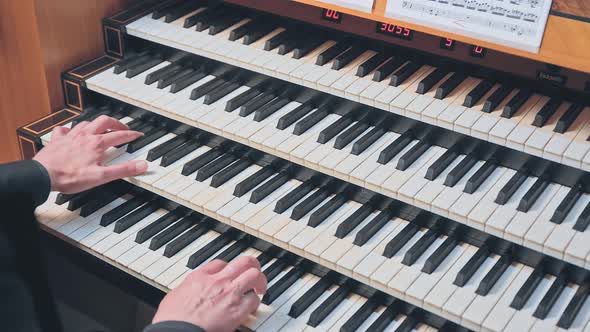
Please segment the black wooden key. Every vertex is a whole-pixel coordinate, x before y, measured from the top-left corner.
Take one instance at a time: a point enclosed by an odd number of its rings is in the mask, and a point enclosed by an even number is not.
[[[481,246],[478,250],[461,269],[458,273],[453,283],[455,286],[463,287],[471,278],[480,267],[490,254],[489,249],[485,246]]]
[[[466,75],[459,73],[455,72],[437,88],[434,98],[439,99],[444,99],[460,85],[467,77]]]
[[[253,30],[253,31],[246,33],[243,40],[243,44],[245,45],[249,45],[259,40],[263,37],[267,35],[276,29],[276,25],[272,23],[269,22],[262,25],[258,28]]]
[[[288,315],[293,318],[297,318],[307,309],[325,292],[332,286],[333,282],[332,280],[333,276],[329,273],[323,277],[317,282],[296,301],[291,307],[289,311]]]
[[[118,234],[126,230],[151,214],[157,210],[159,206],[156,201],[151,201],[128,214],[116,221],[114,229],[114,233]]]
[[[202,85],[199,86],[192,90],[190,97],[191,100],[195,100],[199,99],[207,94],[212,91],[219,88],[224,84],[227,82],[222,78],[215,78]]]
[[[217,252],[233,241],[237,235],[237,231],[234,229],[232,229],[220,235],[206,245],[190,256],[187,265],[188,268],[193,269],[197,267],[211,257]]]
[[[251,236],[245,236],[240,239],[227,248],[217,256],[214,260],[218,259],[226,262],[230,262],[245,251],[245,250],[249,248],[253,240]]]
[[[484,80],[482,80],[478,85],[467,94],[463,103],[463,106],[470,108],[472,107],[483,98],[483,96],[491,90],[494,85],[494,83]]]
[[[261,302],[264,304],[269,305],[271,304],[305,274],[305,270],[299,267],[294,267],[286,274],[279,280],[272,285],[267,291],[264,295]]]
[[[156,20],[161,18],[165,16],[169,11],[180,3],[180,1],[175,1],[158,8],[152,12],[152,18]]]
[[[334,144],[334,148],[340,150],[344,148],[354,140],[358,138],[362,133],[364,133],[369,126],[368,124],[362,121],[358,121],[347,129],[336,137]]]
[[[163,89],[167,87],[180,80],[182,80],[192,75],[195,71],[191,68],[185,68],[187,69],[182,69],[170,74],[163,77],[158,80],[157,87],[159,89]]]
[[[355,155],[359,155],[362,153],[378,140],[388,132],[383,126],[379,125],[372,129],[355,142],[352,147],[351,154]]]
[[[263,106],[271,101],[276,98],[276,94],[272,91],[267,91],[250,100],[240,107],[239,114],[242,118],[248,116]]]
[[[565,133],[574,122],[575,120],[583,110],[584,106],[580,104],[572,104],[568,109],[562,116],[558,121],[553,131],[561,134]]]
[[[349,114],[345,115],[337,120],[321,131],[318,136],[317,143],[324,144],[329,141],[340,133],[344,130],[354,122],[354,118]]]
[[[346,40],[345,41],[341,41],[328,48],[328,49],[319,54],[316,61],[316,65],[322,66],[329,62],[335,58],[343,52],[350,48],[350,42]]]
[[[111,224],[115,221],[119,219],[130,212],[143,205],[147,201],[142,197],[136,196],[106,213],[101,217],[100,226],[107,226]]]
[[[439,235],[437,231],[433,229],[429,229],[413,246],[406,251],[403,258],[402,263],[409,266],[413,265],[435,241]]]
[[[158,65],[164,61],[159,55],[156,55],[155,57],[143,62],[129,68],[128,69],[126,75],[127,78],[132,78]]]
[[[378,53],[373,56],[364,62],[358,67],[356,75],[359,77],[364,77],[372,72],[385,62],[391,58],[392,57],[383,53]]]
[[[450,148],[434,162],[427,170],[425,177],[425,179],[432,181],[436,179],[459,155],[456,149]]]
[[[400,304],[398,300],[394,300],[394,302],[386,308],[383,312],[371,325],[366,331],[372,331],[379,332],[384,331],[391,323],[395,319],[399,312],[401,303]]]
[[[364,53],[366,52],[366,49],[360,46],[354,46],[349,49],[343,53],[335,57],[332,67],[335,70],[339,70],[343,68],[352,62]]]
[[[304,133],[311,128],[328,116],[329,113],[323,109],[318,109],[310,114],[300,121],[296,123],[293,132],[294,135],[300,135]]]
[[[424,264],[421,271],[425,273],[429,274],[433,273],[453,250],[457,246],[459,242],[455,236],[449,236],[427,259]]]
[[[274,253],[276,248],[275,247],[271,247],[271,248],[266,250],[266,251],[261,252],[256,258],[259,262],[260,264],[260,266],[264,266],[270,262],[274,257],[275,255]]]
[[[308,39],[300,39],[298,45],[294,48],[293,53],[293,59],[300,59],[306,56],[313,51],[325,43],[325,39],[320,36],[316,37],[312,37]]]
[[[488,99],[484,103],[482,110],[484,113],[489,113],[496,109],[505,98],[512,92],[513,88],[508,85],[502,85],[490,95]]]
[[[204,166],[197,171],[196,180],[202,182],[219,172],[223,169],[227,167],[238,159],[235,155],[228,153],[219,158]]]
[[[553,306],[561,294],[563,290],[567,284],[567,280],[564,274],[561,274],[554,280],[551,286],[544,296],[533,314],[534,317],[541,319],[545,319]]]
[[[397,328],[394,332],[412,332],[418,324],[419,322],[417,318],[412,315],[408,315],[404,320]]]
[[[146,77],[144,82],[146,85],[150,85],[161,79],[163,77],[168,77],[169,75],[173,75],[181,70],[182,70],[182,66],[176,62],[168,65],[153,72],[149,73]]]
[[[511,118],[524,104],[528,100],[532,94],[532,91],[528,89],[521,89],[506,105],[503,110],[501,116],[505,118]]]
[[[163,155],[159,166],[165,167],[169,166],[187,155],[192,152],[198,149],[202,144],[197,140],[193,139],[193,140],[187,142],[183,145],[177,148],[170,151]]]
[[[67,209],[70,211],[74,211],[78,209],[83,205],[94,199],[99,194],[96,190],[92,190],[86,191],[80,194],[73,197],[69,200]]]
[[[135,239],[135,242],[140,244],[151,238],[161,231],[175,222],[180,219],[183,215],[182,209],[177,209],[169,212],[152,223],[140,230],[138,232]]]
[[[385,248],[383,255],[385,257],[390,258],[394,256],[420,229],[420,227],[412,223],[408,223],[393,239],[388,242]]]
[[[264,50],[266,51],[270,51],[276,48],[286,40],[292,37],[290,36],[294,33],[287,30],[286,30],[277,34],[266,41],[264,46]]]
[[[280,187],[289,181],[289,177],[285,174],[279,174],[274,177],[257,188],[253,191],[250,198],[250,202],[255,204],[259,202]]]
[[[156,160],[160,158],[165,154],[173,150],[181,145],[185,143],[189,140],[189,136],[186,134],[181,134],[149,150],[147,155],[146,160],[151,162]]]
[[[395,214],[393,210],[389,209],[385,209],[376,216],[356,234],[353,244],[360,246],[365,244],[380,230],[392,219]]]
[[[304,117],[316,108],[310,103],[304,103],[280,118],[277,123],[277,129],[282,130],[290,126]]]
[[[357,330],[366,320],[374,311],[376,311],[380,304],[380,295],[373,295],[340,327],[340,332],[353,332]]]
[[[383,64],[374,71],[373,77],[373,81],[380,82],[384,80],[388,77],[394,72],[400,68],[407,60],[401,57],[396,56]]]
[[[524,183],[528,176],[526,171],[518,170],[520,171],[516,172],[500,191],[495,199],[495,203],[502,205],[506,204],[519,187]]]
[[[383,150],[381,152],[378,158],[377,162],[384,165],[388,163],[411,142],[413,141],[413,137],[412,133],[408,131],[403,134],[391,143]]]
[[[151,239],[149,248],[152,250],[157,250],[175,238],[194,225],[196,222],[189,217],[185,217],[171,226],[167,228]]]
[[[180,18],[180,17],[184,16],[197,9],[201,6],[201,3],[199,2],[188,1],[179,6],[172,8],[165,16],[165,22],[168,23],[172,22]]]
[[[409,167],[425,153],[431,146],[431,144],[425,141],[419,141],[407,151],[404,155],[400,157],[396,166],[397,170],[405,171]]]
[[[291,219],[295,220],[299,220],[302,218],[324,201],[329,195],[330,193],[327,185],[318,190],[308,197],[296,206],[294,208],[291,214]]]
[[[284,107],[292,101],[287,98],[276,98],[256,111],[253,120],[259,122],[264,120]]]
[[[578,231],[582,232],[585,231],[590,223],[590,203],[589,203],[582,212],[578,218],[573,228]]]
[[[224,154],[223,149],[215,148],[210,150],[188,162],[184,165],[181,174],[187,176],[199,170],[203,167],[219,157]]]
[[[186,232],[175,239],[171,242],[166,245],[163,256],[168,258],[173,256],[177,253],[185,248],[191,243],[195,241],[205,234],[209,231],[209,223],[202,221],[202,222],[194,226]]]
[[[297,44],[299,44],[302,38],[299,36],[296,37],[285,41],[279,46],[278,50],[278,54],[281,55],[285,55],[289,53],[294,50]]]
[[[508,268],[511,263],[510,259],[508,257],[502,256],[496,263],[488,272],[481,281],[476,290],[476,294],[483,296],[486,296],[500,278]]]
[[[115,74],[120,74],[124,72],[129,68],[145,61],[151,57],[152,55],[147,52],[142,52],[140,53],[126,58],[116,64],[115,65],[113,70]]]
[[[543,127],[550,118],[555,114],[562,102],[562,99],[558,97],[553,97],[546,103],[540,111],[536,114],[532,125],[538,127]]]
[[[449,173],[445,179],[444,185],[451,187],[455,186],[466,173],[477,163],[477,159],[470,155],[466,155],[464,159]]]
[[[262,25],[263,24],[261,21],[257,20],[252,20],[248,22],[239,26],[231,31],[228,37],[229,42],[230,41],[235,41],[245,36],[248,32],[253,30]]]
[[[266,166],[248,177],[236,185],[234,190],[233,195],[237,197],[241,197],[251,190],[253,189],[266,180],[272,175],[275,174],[275,170],[271,166]]]
[[[519,290],[512,301],[510,307],[520,311],[524,306],[544,277],[544,275],[541,268],[536,267],[533,272],[529,276],[523,285]]]
[[[206,71],[195,71],[176,80],[171,84],[170,91],[172,93],[176,93],[199,81],[208,75]]]
[[[198,23],[208,18],[215,12],[215,8],[208,8],[204,10],[190,16],[186,18],[183,24],[184,29],[185,28],[189,28],[193,27]]]
[[[431,72],[424,78],[420,81],[417,88],[416,93],[420,94],[424,94],[428,92],[442,79],[448,74],[447,70],[443,68],[437,68]]]
[[[308,222],[308,226],[312,227],[316,227],[319,225],[346,203],[348,200],[348,196],[344,193],[339,193],[311,214]]]
[[[554,223],[561,224],[567,215],[571,210],[579,198],[582,194],[581,188],[577,185],[576,185],[570,189],[570,190],[559,205],[554,213],[551,218],[550,221]]]
[[[218,173],[212,176],[212,180],[210,186],[214,188],[217,188],[233,178],[252,165],[250,161],[246,159],[241,159],[236,162],[230,165]]]
[[[573,298],[571,299],[559,320],[557,326],[564,329],[569,329],[575,320],[577,316],[587,299],[590,291],[590,285],[586,283],[578,288]]]
[[[289,266],[287,260],[280,258],[279,258],[272,264],[266,268],[263,272],[267,279],[267,282],[270,282]]]
[[[313,327],[317,327],[338,305],[344,301],[350,292],[350,288],[345,285],[339,287],[312,312],[308,321],[307,324]]]
[[[226,104],[225,111],[228,112],[232,112],[245,104],[256,97],[262,92],[256,88],[252,88],[229,100]]]
[[[400,85],[404,82],[410,77],[414,75],[422,66],[420,63],[409,61],[407,64],[393,74],[391,77],[390,85],[396,87]]]
[[[223,31],[236,24],[245,18],[239,14],[235,13],[230,13],[229,15],[225,15],[212,22],[209,28],[209,35],[215,35]]]
[[[236,90],[242,86],[239,82],[229,82],[224,85],[208,93],[204,98],[203,104],[208,105],[210,105],[214,103]]]
[[[127,144],[127,153],[133,153],[141,149],[167,134],[168,132],[167,128],[157,127],[151,130],[142,137],[139,138],[134,141]]]
[[[274,212],[281,214],[287,210],[304,197],[312,191],[316,186],[314,183],[314,179],[311,179],[304,182],[292,190],[284,196],[278,200],[274,208]]]
[[[119,195],[115,193],[107,191],[104,194],[97,197],[91,201],[83,205],[80,210],[80,217],[87,217],[101,209],[119,197]]]
[[[497,160],[493,158],[485,162],[468,180],[465,186],[464,191],[465,193],[472,194],[483,184],[495,170],[497,167]]]
[[[542,177],[539,177],[533,185],[529,189],[525,194],[521,200],[517,208],[517,211],[528,212],[550,183],[549,181]]]
[[[374,207],[368,204],[364,204],[359,208],[339,225],[338,226],[335,235],[338,238],[343,238],[347,235],[365,220],[375,209]]]

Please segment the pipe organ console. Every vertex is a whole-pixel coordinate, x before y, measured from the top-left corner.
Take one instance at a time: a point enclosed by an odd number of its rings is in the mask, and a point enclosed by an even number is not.
[[[270,284],[259,311],[242,328],[255,331],[466,331],[590,331],[590,140],[590,12],[582,5],[572,13],[562,11],[570,2],[555,0],[539,53],[530,53],[388,18],[383,15],[386,1],[375,1],[371,13],[345,8],[347,2],[235,0],[224,1],[176,0],[164,2],[151,0],[103,20],[105,55],[62,73],[66,108],[17,130],[24,159],[30,157],[50,139],[51,129],[104,115],[114,116],[146,136],[109,152],[109,163],[145,158],[150,165],[148,174],[120,181],[75,195],[54,194],[37,212],[41,226],[65,246],[107,264],[158,294],[174,288],[191,270],[214,258],[230,261],[241,254],[258,257]]]

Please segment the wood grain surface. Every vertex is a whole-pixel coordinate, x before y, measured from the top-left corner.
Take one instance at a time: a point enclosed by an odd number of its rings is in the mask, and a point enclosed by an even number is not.
[[[586,0],[553,0],[552,11],[559,13],[576,16],[584,18],[590,19],[590,1]]]

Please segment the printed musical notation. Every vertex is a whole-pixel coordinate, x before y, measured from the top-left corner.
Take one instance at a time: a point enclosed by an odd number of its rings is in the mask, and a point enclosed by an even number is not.
[[[389,0],[387,5],[386,16],[393,18],[433,27],[455,33],[517,48],[537,53],[541,44],[552,0]]]
[[[371,13],[374,5],[374,0],[318,0],[318,1],[339,6],[355,10]]]

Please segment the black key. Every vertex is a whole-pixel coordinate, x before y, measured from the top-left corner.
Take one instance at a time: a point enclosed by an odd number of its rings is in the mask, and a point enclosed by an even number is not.
[[[318,55],[315,65],[322,66],[329,62],[345,51],[350,48],[350,41],[340,41]]]
[[[181,174],[187,176],[199,170],[203,167],[219,157],[224,154],[223,149],[215,148],[210,150],[188,162],[184,165]]]
[[[271,247],[271,248],[259,254],[256,258],[259,261],[260,265],[260,266],[264,266],[269,263],[272,259],[274,255],[273,253],[274,251],[274,247]]]
[[[374,311],[376,311],[380,304],[380,300],[378,295],[373,295],[340,327],[340,332],[353,332],[357,330],[366,320]]]
[[[245,251],[245,250],[249,248],[252,242],[252,237],[247,236],[241,239],[240,239],[226,249],[217,256],[214,260],[221,260],[225,262],[230,262]]]
[[[97,197],[91,201],[83,205],[80,210],[80,217],[87,217],[104,207],[108,204],[112,202],[120,196],[115,193],[107,192]]]
[[[293,132],[294,135],[301,135],[321,121],[330,114],[326,110],[322,109],[318,109],[307,116],[303,119],[297,123],[295,125]]]
[[[147,61],[138,64],[132,67],[128,68],[126,75],[127,78],[132,78],[158,65],[164,61],[160,56],[155,56],[157,57],[152,58]]]
[[[170,92],[172,93],[176,93],[199,81],[205,77],[207,76],[207,72],[203,71],[196,71],[181,77],[183,78],[179,78],[171,84]]]
[[[539,267],[534,269],[534,270],[517,293],[509,306],[517,310],[521,310],[524,306],[544,277],[544,275]]]
[[[464,159],[448,174],[443,185],[451,187],[455,186],[466,173],[475,165],[477,161],[474,157],[470,155],[466,155]]]
[[[165,154],[171,151],[185,143],[189,140],[189,136],[185,134],[181,134],[155,147],[148,151],[146,160],[151,162],[157,160]]]
[[[215,160],[199,169],[197,172],[196,179],[197,181],[202,182],[211,177],[234,162],[239,158],[234,155],[228,153]]]
[[[446,258],[453,250],[458,244],[459,242],[455,236],[449,236],[428,258],[425,262],[423,267],[421,271],[425,273],[430,274],[434,272],[438,267]]]
[[[416,326],[419,322],[417,318],[411,315],[406,317],[402,323],[396,328],[395,332],[409,332],[413,331]]]
[[[308,194],[316,187],[314,183],[314,179],[310,179],[298,186],[292,190],[287,194],[278,200],[274,208],[275,213],[281,214],[287,210],[304,197]]]
[[[305,274],[305,270],[299,267],[294,267],[286,274],[279,280],[272,285],[267,291],[264,295],[261,302],[264,304],[269,305],[281,295],[288,289],[298,280]]]
[[[215,11],[211,8],[208,8],[204,10],[189,17],[185,19],[185,21],[183,25],[184,28],[189,28],[195,26],[196,24],[209,17]]]
[[[167,4],[153,11],[152,16],[152,18],[156,20],[162,18],[168,12],[173,8],[178,5],[182,1],[176,1]]]
[[[510,259],[508,257],[502,256],[496,263],[488,272],[481,281],[476,290],[476,294],[483,296],[486,296],[503,274],[507,270],[511,263]]]
[[[204,96],[210,92],[221,87],[222,85],[226,83],[226,81],[222,78],[215,78],[202,85],[199,86],[192,90],[190,98],[192,100],[196,100]]]
[[[266,51],[270,51],[276,48],[286,40],[291,37],[292,33],[291,31],[286,30],[279,33],[266,41],[264,46],[264,50]]]
[[[557,324],[558,327],[566,329],[569,329],[575,320],[576,317],[586,301],[588,297],[590,290],[590,284],[585,284],[580,286],[564,311]]]
[[[369,126],[366,122],[359,121],[347,129],[338,136],[335,141],[334,146],[335,149],[342,149],[354,140],[358,138],[362,133],[364,133]]]
[[[182,218],[183,214],[181,210],[177,209],[169,212],[152,223],[140,230],[138,232],[134,241],[141,244],[178,220]]]
[[[380,332],[385,330],[397,316],[400,309],[400,304],[398,300],[394,300],[394,302],[386,308],[383,312],[371,325],[367,330],[368,331]]]
[[[522,171],[517,171],[512,177],[504,186],[500,191],[495,199],[495,203],[502,205],[506,204],[507,202],[521,185],[522,185],[527,178],[526,172]]]
[[[416,93],[420,94],[424,94],[430,91],[434,85],[435,85],[448,74],[447,70],[443,68],[437,68],[420,81],[417,88]]]
[[[160,127],[156,127],[151,130],[142,137],[139,138],[134,141],[127,144],[127,153],[133,153],[141,149],[167,134],[168,130],[165,128]]]
[[[353,244],[360,246],[364,245],[367,242],[392,219],[395,214],[395,212],[390,209],[385,209],[376,216],[356,234]]]
[[[582,111],[584,106],[580,104],[572,104],[568,109],[562,116],[558,121],[553,131],[559,133],[565,133],[573,123]]]
[[[462,83],[467,77],[466,75],[459,73],[455,72],[444,82],[437,88],[436,92],[434,97],[438,99],[444,99]]]
[[[463,267],[458,273],[453,283],[453,284],[457,286],[462,287],[467,283],[479,268],[483,262],[487,259],[490,254],[489,250],[486,246],[481,246],[478,250]]]
[[[467,94],[463,103],[463,106],[470,108],[472,107],[483,98],[483,96],[491,90],[494,85],[494,83],[484,80],[482,80],[476,87]]]
[[[269,195],[284,184],[289,181],[289,177],[285,174],[279,174],[277,175],[254,190],[250,198],[250,202],[255,204],[259,202]]]
[[[291,215],[291,219],[295,220],[299,220],[309,213],[312,210],[324,201],[329,195],[329,191],[326,186],[324,186],[308,197],[296,206],[294,208]]]
[[[152,238],[150,244],[149,249],[153,250],[157,250],[175,238],[194,225],[196,221],[190,217],[186,217],[167,228]]]
[[[68,203],[68,205],[67,209],[70,211],[74,211],[78,209],[85,204],[92,200],[98,195],[101,193],[97,193],[96,190],[89,190],[72,197]]]
[[[248,45],[249,45],[259,40],[273,31],[277,29],[276,25],[275,25],[271,23],[267,23],[269,24],[264,24],[259,28],[247,33],[244,37],[243,42],[243,44]]]
[[[501,116],[505,118],[511,118],[524,104],[530,97],[533,93],[528,89],[521,89],[506,105],[503,110]]]
[[[119,219],[137,208],[141,206],[146,202],[144,198],[139,196],[136,196],[106,213],[101,217],[100,226],[107,226],[111,224],[115,221]]]
[[[59,193],[56,198],[55,203],[55,204],[59,205],[63,205],[65,203],[69,201],[74,197],[80,194],[67,194]]]
[[[180,159],[199,148],[202,144],[196,140],[191,140],[185,144],[163,155],[159,166],[166,167],[171,165]]]
[[[241,38],[247,34],[250,31],[254,29],[262,24],[261,22],[256,20],[252,20],[232,30],[229,35],[228,40],[231,41],[235,41]]]
[[[157,87],[159,89],[163,89],[171,85],[177,81],[184,79],[184,78],[192,75],[195,71],[190,68],[186,68],[188,69],[183,69],[169,75],[158,80]]]
[[[412,223],[408,223],[393,239],[388,242],[386,246],[384,251],[383,256],[389,258],[393,257],[420,229],[418,226]]]
[[[276,98],[256,111],[253,120],[257,122],[263,121],[270,116],[284,107],[292,101],[286,98]]]
[[[182,70],[182,66],[175,62],[168,65],[155,71],[150,73],[147,75],[144,83],[147,85],[150,85],[154,83],[160,79],[160,78],[169,76],[174,74],[181,70]]]
[[[496,109],[501,102],[512,92],[513,88],[508,85],[503,85],[493,92],[485,102],[482,111],[488,113],[489,113]]]
[[[315,109],[315,107],[308,103],[304,103],[295,109],[291,111],[279,119],[277,125],[277,129],[283,130],[299,120]]]
[[[403,257],[402,263],[409,266],[413,265],[435,241],[439,235],[439,233],[433,229],[429,229],[413,246],[407,250]]]
[[[206,105],[210,105],[214,103],[220,99],[226,96],[242,86],[240,83],[234,82],[229,82],[224,85],[210,92],[206,95],[205,94],[204,102],[202,102]]]
[[[311,37],[311,39],[301,39],[299,42],[302,44],[296,46],[293,51],[293,59],[300,59],[306,56],[313,51],[325,43],[325,39],[321,37]]]
[[[464,192],[469,194],[473,194],[490,175],[494,172],[497,167],[497,160],[492,158],[485,162],[468,180],[464,188]]]
[[[391,59],[391,56],[387,55],[383,53],[377,53],[372,57],[361,64],[357,70],[357,71],[356,75],[360,77],[364,77],[373,71],[382,64],[386,61]]]
[[[335,233],[335,236],[340,239],[345,237],[367,218],[375,209],[374,207],[368,204],[364,204],[353,213],[340,224],[339,224],[337,229]]]
[[[310,306],[325,292],[332,286],[333,282],[332,279],[333,277],[330,273],[323,277],[317,282],[296,301],[291,307],[289,311],[288,315],[293,318],[297,318]]]
[[[353,123],[354,121],[353,117],[349,115],[344,115],[346,116],[341,117],[337,120],[321,131],[318,136],[317,143],[324,144],[329,141]]]
[[[420,141],[410,148],[404,155],[400,157],[396,166],[396,169],[404,171],[409,167],[427,151],[431,147],[430,143],[424,141]]]
[[[572,187],[566,196],[562,201],[552,216],[550,221],[554,223],[561,224],[581,195],[582,193],[581,188],[577,185]]]
[[[381,152],[378,159],[378,163],[382,164],[386,164],[388,163],[411,142],[413,141],[413,136],[411,132],[406,132],[400,136],[395,140],[391,143],[383,150]]]
[[[376,69],[373,75],[373,81],[380,82],[385,79],[394,72],[402,65],[407,61],[399,57],[394,57]]]
[[[118,234],[126,230],[130,227],[136,224],[143,219],[147,217],[157,210],[159,206],[155,201],[151,201],[128,214],[116,221],[114,229],[114,233]]]
[[[202,222],[192,227],[190,230],[189,230],[175,239],[171,242],[166,245],[164,252],[164,257],[171,257],[205,234],[209,231],[209,224],[206,222]]]
[[[566,286],[567,282],[565,275],[561,274],[554,280],[551,286],[544,296],[533,314],[534,317],[541,319],[545,319],[546,317]]]
[[[229,15],[225,15],[219,18],[212,22],[209,28],[209,35],[215,35],[223,31],[236,24],[244,19],[244,17],[235,13],[230,13]]]
[[[271,101],[276,97],[275,93],[271,92],[265,92],[250,100],[240,107],[239,115],[242,117],[248,116],[263,106]]]
[[[172,8],[165,16],[165,22],[168,23],[172,22],[178,19],[183,16],[184,16],[197,9],[201,6],[200,2],[198,2],[188,1],[179,6]]]
[[[581,232],[585,231],[590,223],[590,203],[589,203],[582,212],[578,218],[573,228],[576,230]]]
[[[548,120],[553,116],[558,109],[562,102],[562,99],[558,97],[555,97],[550,99],[536,115],[532,125],[537,127],[541,127],[545,125]]]
[[[289,266],[288,262],[284,259],[279,258],[272,264],[263,271],[263,272],[267,279],[267,282],[270,282],[284,270]]]
[[[350,288],[346,286],[341,286],[319,305],[311,314],[307,324],[313,327],[317,327],[338,305],[344,301],[350,292]]]
[[[308,226],[312,227],[316,227],[319,225],[348,201],[348,196],[344,193],[339,193],[318,209],[312,213],[310,217],[308,222]]]
[[[393,74],[391,77],[390,85],[393,86],[398,86],[400,85],[410,77],[416,73],[422,66],[422,65],[416,62],[414,62],[410,61],[403,67]]]
[[[152,55],[147,52],[142,52],[134,56],[131,56],[117,63],[114,67],[114,72],[115,74],[119,74],[124,72],[129,68],[145,61],[151,57]]]
[[[250,161],[246,159],[242,159],[230,165],[218,173],[213,176],[210,186],[214,188],[217,188],[233,178],[252,165]]]
[[[432,181],[436,179],[459,155],[456,149],[450,148],[434,162],[427,170],[425,177],[425,179]]]
[[[526,212],[531,208],[550,183],[550,182],[543,178],[544,177],[539,177],[535,183],[531,186],[527,192],[523,197],[520,202],[517,208],[517,211]]]
[[[272,167],[268,166],[259,170],[241,182],[236,185],[233,195],[237,197],[241,197],[251,190],[253,189],[270,177],[271,175],[275,174],[275,170]]]
[[[233,98],[229,100],[226,104],[225,111],[227,112],[231,112],[235,110],[254,98],[260,94],[259,90],[255,88],[248,90]]]
[[[365,48],[358,46],[354,46],[349,49],[335,58],[331,69],[339,70],[345,67],[364,53],[367,52]]]
[[[351,154],[355,155],[359,155],[362,153],[379,139],[388,132],[386,129],[380,125],[378,125],[372,129],[353,144],[352,151],[351,149]]]
[[[197,267],[211,257],[217,252],[233,241],[233,239],[237,236],[237,232],[234,228],[217,237],[206,245],[190,256],[187,265],[188,268],[193,269]]]
[[[293,38],[291,39],[286,40],[279,46],[278,50],[278,54],[281,55],[285,55],[291,52],[301,40],[300,36],[293,36]]]

